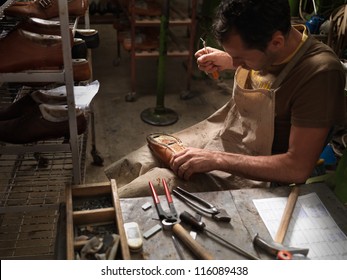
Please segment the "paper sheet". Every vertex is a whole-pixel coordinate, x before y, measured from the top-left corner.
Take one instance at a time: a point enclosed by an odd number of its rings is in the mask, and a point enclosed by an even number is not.
[[[84,86],[74,86],[74,92],[75,104],[76,108],[84,109],[88,109],[90,103],[99,90],[100,85],[99,81],[96,80]],[[50,94],[51,95],[62,95],[66,96],[66,87],[65,85],[53,89],[45,90],[41,90]]]
[[[315,192],[310,194],[299,196],[283,244],[292,247],[309,248],[308,258],[318,260],[327,259],[331,260],[336,259],[347,259],[347,240],[346,236],[337,225]],[[282,215],[287,201],[287,197],[279,198],[255,199],[253,202],[273,239],[274,239],[279,226]]]

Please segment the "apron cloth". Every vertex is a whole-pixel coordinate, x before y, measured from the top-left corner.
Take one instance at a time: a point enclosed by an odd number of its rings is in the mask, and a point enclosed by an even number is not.
[[[180,138],[184,146],[256,156],[261,155],[271,155],[274,132],[275,104],[276,91],[288,73],[309,47],[311,39],[309,37],[276,79],[271,89],[247,89],[246,85],[250,71],[239,67],[235,74],[232,96],[228,103],[206,119],[173,135]],[[122,158],[106,168],[105,173],[108,178],[116,180],[120,197],[137,197],[151,195],[147,182],[152,181],[157,190],[158,194],[164,194],[161,184],[162,179],[166,180],[170,190],[177,186],[181,187],[191,192],[214,191],[243,188],[264,187],[269,187],[271,182],[261,182],[243,178],[221,171],[214,171],[207,173],[193,175],[189,181],[181,180],[169,169],[163,167],[159,161],[155,158],[147,145],[146,145]]]

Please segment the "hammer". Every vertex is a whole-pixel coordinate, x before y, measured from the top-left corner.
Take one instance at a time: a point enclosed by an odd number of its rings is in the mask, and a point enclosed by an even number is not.
[[[172,230],[175,235],[183,242],[198,259],[207,260],[213,260],[214,258],[206,249],[190,236],[190,234],[179,224],[177,223],[172,226]]]
[[[274,239],[274,242],[268,242],[261,238],[257,233],[253,240],[253,243],[266,251],[271,254],[277,256],[279,252],[284,251],[295,254],[304,254],[306,257],[310,249],[302,248],[287,247],[282,245],[289,226],[290,220],[292,216],[299,193],[299,186],[294,186],[291,190],[283,213],[281,219],[279,227]]]

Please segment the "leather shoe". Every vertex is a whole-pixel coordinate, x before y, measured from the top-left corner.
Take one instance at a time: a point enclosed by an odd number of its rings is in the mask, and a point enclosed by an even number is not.
[[[89,62],[88,61],[88,60],[81,58],[77,58],[79,59],[72,59],[73,77],[74,81],[77,82],[86,81],[90,79],[91,77],[91,67]],[[54,67],[49,68],[51,70],[57,70],[62,69],[63,66],[61,64],[60,66]],[[45,70],[43,67],[42,70]],[[46,69],[47,71],[48,69],[48,68]]]
[[[66,94],[58,95],[52,95],[42,90],[38,90],[31,93],[25,95],[14,102],[5,109],[0,111],[0,121],[15,119],[24,115],[31,114],[37,109],[34,108],[41,104],[60,105],[67,104],[67,99]]]
[[[0,40],[0,73],[5,73],[18,72],[28,70],[49,70],[62,69],[63,67],[62,41],[60,36],[38,34],[23,30],[18,28],[13,30],[4,38]],[[84,59],[73,59],[73,72],[75,81],[82,81],[89,80],[91,76],[91,70],[88,61]]]
[[[34,17],[44,19],[51,19],[59,16],[59,0],[34,0],[36,1],[21,2],[17,2],[13,4],[4,11],[4,14],[8,16],[19,17]],[[68,10],[69,16],[83,16],[88,8],[88,0],[68,0],[67,2],[68,6]]]
[[[88,53],[88,49],[86,44],[84,40],[79,38],[74,38],[74,41],[72,47],[72,58],[75,59],[87,59]]]
[[[36,18],[26,18],[20,22],[17,28],[19,28],[33,33],[51,35],[61,35],[60,22],[58,21],[52,20],[48,20]]]
[[[148,145],[155,157],[159,159],[165,166],[169,167],[172,156],[176,153],[185,149],[180,139],[172,135],[160,133],[154,133],[149,135],[148,135],[146,139],[147,139]]]
[[[15,119],[0,121],[0,141],[15,144],[23,144],[46,140],[51,139],[55,139],[63,137],[67,138],[70,135],[69,128],[67,105],[54,105],[40,104],[42,105],[32,107],[35,109],[31,112]],[[81,134],[87,129],[87,121],[82,111],[76,109],[77,133]]]
[[[15,29],[9,32],[7,36],[0,40],[0,73],[4,73],[17,72],[32,69],[30,70],[45,69],[52,67],[60,66],[63,64],[62,45],[61,37],[53,35],[44,35],[33,33],[19,29]]]
[[[73,77],[75,82],[78,82],[90,80],[91,78],[92,73],[91,72],[91,67],[89,62],[85,59],[74,59],[72,60],[73,72]]]
[[[92,29],[76,29],[75,32],[75,38],[79,38],[84,40],[88,48],[92,49],[93,48],[97,48],[99,45],[99,40],[100,42],[98,30]]]

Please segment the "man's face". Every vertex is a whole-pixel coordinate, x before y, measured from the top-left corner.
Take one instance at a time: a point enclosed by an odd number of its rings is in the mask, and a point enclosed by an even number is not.
[[[245,47],[243,42],[239,35],[235,34],[230,34],[228,41],[223,44],[224,49],[232,58],[234,67],[242,66],[243,68],[261,71],[262,70],[266,70],[275,60],[275,54],[271,53],[266,49],[265,52],[255,49],[248,49]]]

